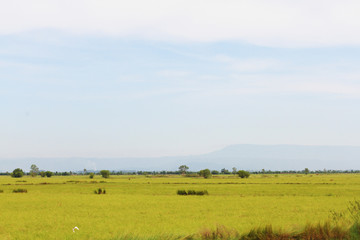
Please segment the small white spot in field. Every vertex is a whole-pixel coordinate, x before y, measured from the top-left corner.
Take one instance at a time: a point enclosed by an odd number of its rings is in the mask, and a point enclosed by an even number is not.
[[[75,229],[79,230],[79,229],[76,225],[73,229],[73,232],[75,232]]]

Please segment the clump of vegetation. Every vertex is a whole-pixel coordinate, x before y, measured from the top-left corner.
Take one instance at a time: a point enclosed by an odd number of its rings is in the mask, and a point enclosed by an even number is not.
[[[179,195],[208,195],[208,191],[206,190],[202,190],[198,191],[194,190],[187,190],[189,191],[183,190],[178,190],[177,193]]]
[[[30,174],[33,178],[34,177],[39,174],[39,168],[34,164],[32,164],[30,168],[31,170],[30,169]]]
[[[18,168],[17,168],[14,170],[13,171],[11,174],[11,177],[18,178],[19,178],[23,177],[24,173],[22,169]]]
[[[240,169],[237,173],[240,178],[248,178],[250,175],[251,174],[247,171],[241,170]]]
[[[104,189],[98,188],[100,189],[94,190],[95,195],[96,194],[106,194],[106,190]]]
[[[199,175],[207,179],[212,177],[211,171],[208,169],[204,169],[199,171]]]
[[[14,188],[13,193],[27,193],[27,189],[15,189]]]
[[[189,167],[185,165],[181,165],[179,168],[179,172],[183,175],[185,175],[186,171],[190,168]]]
[[[213,240],[222,239],[231,240],[229,239],[250,240],[301,240],[299,239],[313,240],[348,239],[359,239],[357,238],[350,238],[349,231],[345,228],[331,225],[328,221],[327,223],[315,225],[307,225],[302,231],[298,232],[287,232],[280,230],[274,229],[271,225],[267,225],[264,227],[255,228],[244,234],[240,235],[236,230],[227,228],[223,226],[218,226],[215,230],[207,229],[201,230],[198,234],[198,236],[190,236],[194,239]]]
[[[0,191],[0,193],[3,193],[4,192],[1,188]]]
[[[239,239],[239,235],[237,231],[232,229],[227,228],[224,226],[219,225],[215,230],[208,229],[204,229],[199,232],[200,238],[206,240],[229,239]]]
[[[89,175],[89,178],[92,179],[93,179],[95,175],[92,171]]]
[[[101,174],[103,178],[109,178],[110,176],[110,171],[108,170],[101,170],[100,173]]]
[[[48,178],[52,176],[53,176],[53,172],[49,171],[41,171],[40,173],[41,177],[48,177]]]

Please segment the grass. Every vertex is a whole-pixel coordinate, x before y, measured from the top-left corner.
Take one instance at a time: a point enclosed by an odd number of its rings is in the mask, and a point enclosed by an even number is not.
[[[317,229],[334,229],[339,226],[349,234],[356,234],[358,227],[343,219],[342,214],[348,211],[349,203],[360,198],[360,174],[305,175],[273,175],[252,175],[247,179],[241,179],[232,175],[228,176],[215,176],[211,179],[195,178],[176,176],[112,176],[105,180],[96,175],[93,180],[86,176],[75,176],[43,178],[22,177],[22,182],[7,176],[0,176],[0,186],[3,191],[0,198],[0,239],[142,239],[207,239],[200,233],[219,231],[214,236],[220,237],[220,232],[231,231],[231,238],[244,237],[251,233],[255,234],[266,233],[281,234],[293,237],[306,232],[315,234]],[[191,189],[195,191],[207,190],[211,194],[205,197],[200,196],[186,197],[177,195],[177,189]],[[11,194],[13,189],[23,188],[28,190],[28,194]],[[94,189],[106,189],[106,195],[94,194]],[[72,227],[79,227],[79,231],[72,233]]]

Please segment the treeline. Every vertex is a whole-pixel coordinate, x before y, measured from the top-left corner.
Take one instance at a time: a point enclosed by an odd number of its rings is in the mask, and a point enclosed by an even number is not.
[[[276,171],[262,169],[261,171],[246,171],[252,174],[326,174],[349,173],[360,173],[360,170],[325,170],[327,169],[319,170],[310,170],[306,168],[303,170],[281,170],[283,171],[275,170]],[[187,166],[183,165],[180,166],[178,171],[124,171],[110,171],[110,175],[183,175],[194,176],[200,173],[204,170],[198,171],[189,171]],[[83,171],[63,171],[65,172],[57,171],[53,172],[49,171],[41,171],[37,170],[36,173],[32,170],[28,172],[23,171],[23,175],[39,175],[50,177],[51,176],[60,176],[83,175],[91,175],[89,174],[101,175],[101,171],[97,171],[89,170],[84,169]],[[224,168],[220,170],[209,170],[212,175],[225,175],[238,174],[237,168],[233,168],[231,171]],[[12,172],[0,172],[0,175],[12,175]]]

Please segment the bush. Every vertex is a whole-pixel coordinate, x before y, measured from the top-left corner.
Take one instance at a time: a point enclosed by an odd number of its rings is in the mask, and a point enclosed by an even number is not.
[[[196,191],[196,195],[208,195],[208,191],[206,190],[202,190],[204,191]]]
[[[42,171],[41,170],[40,175],[41,177],[45,177],[46,176],[46,172]]]
[[[51,177],[53,174],[54,173],[50,171],[46,171],[45,174],[47,177]]]
[[[94,190],[95,195],[96,194],[106,194],[106,190],[104,189],[98,188],[100,189]]]
[[[248,178],[250,175],[250,173],[246,171],[242,170],[238,171],[237,173],[240,178]]]
[[[3,193],[4,191],[0,189],[0,193]]]
[[[14,188],[13,193],[27,193],[27,189],[15,189]]]
[[[206,190],[202,190],[198,191],[194,190],[187,190],[189,191],[183,190],[177,190],[177,195],[208,195],[208,191]]]
[[[100,173],[101,174],[103,178],[109,178],[110,174],[110,171],[108,170],[101,170]]]
[[[196,195],[196,191],[194,190],[188,190],[187,193],[187,195]]]
[[[11,174],[11,177],[18,178],[19,178],[23,177],[24,173],[22,169],[18,168],[17,168],[14,170],[13,171]]]
[[[207,179],[207,178],[211,178],[212,175],[209,169],[203,169],[205,170],[200,170],[199,175]]]
[[[187,194],[186,190],[178,190],[177,193],[177,195],[187,195]]]
[[[93,179],[95,174],[91,172],[89,175],[89,178],[92,179]]]

